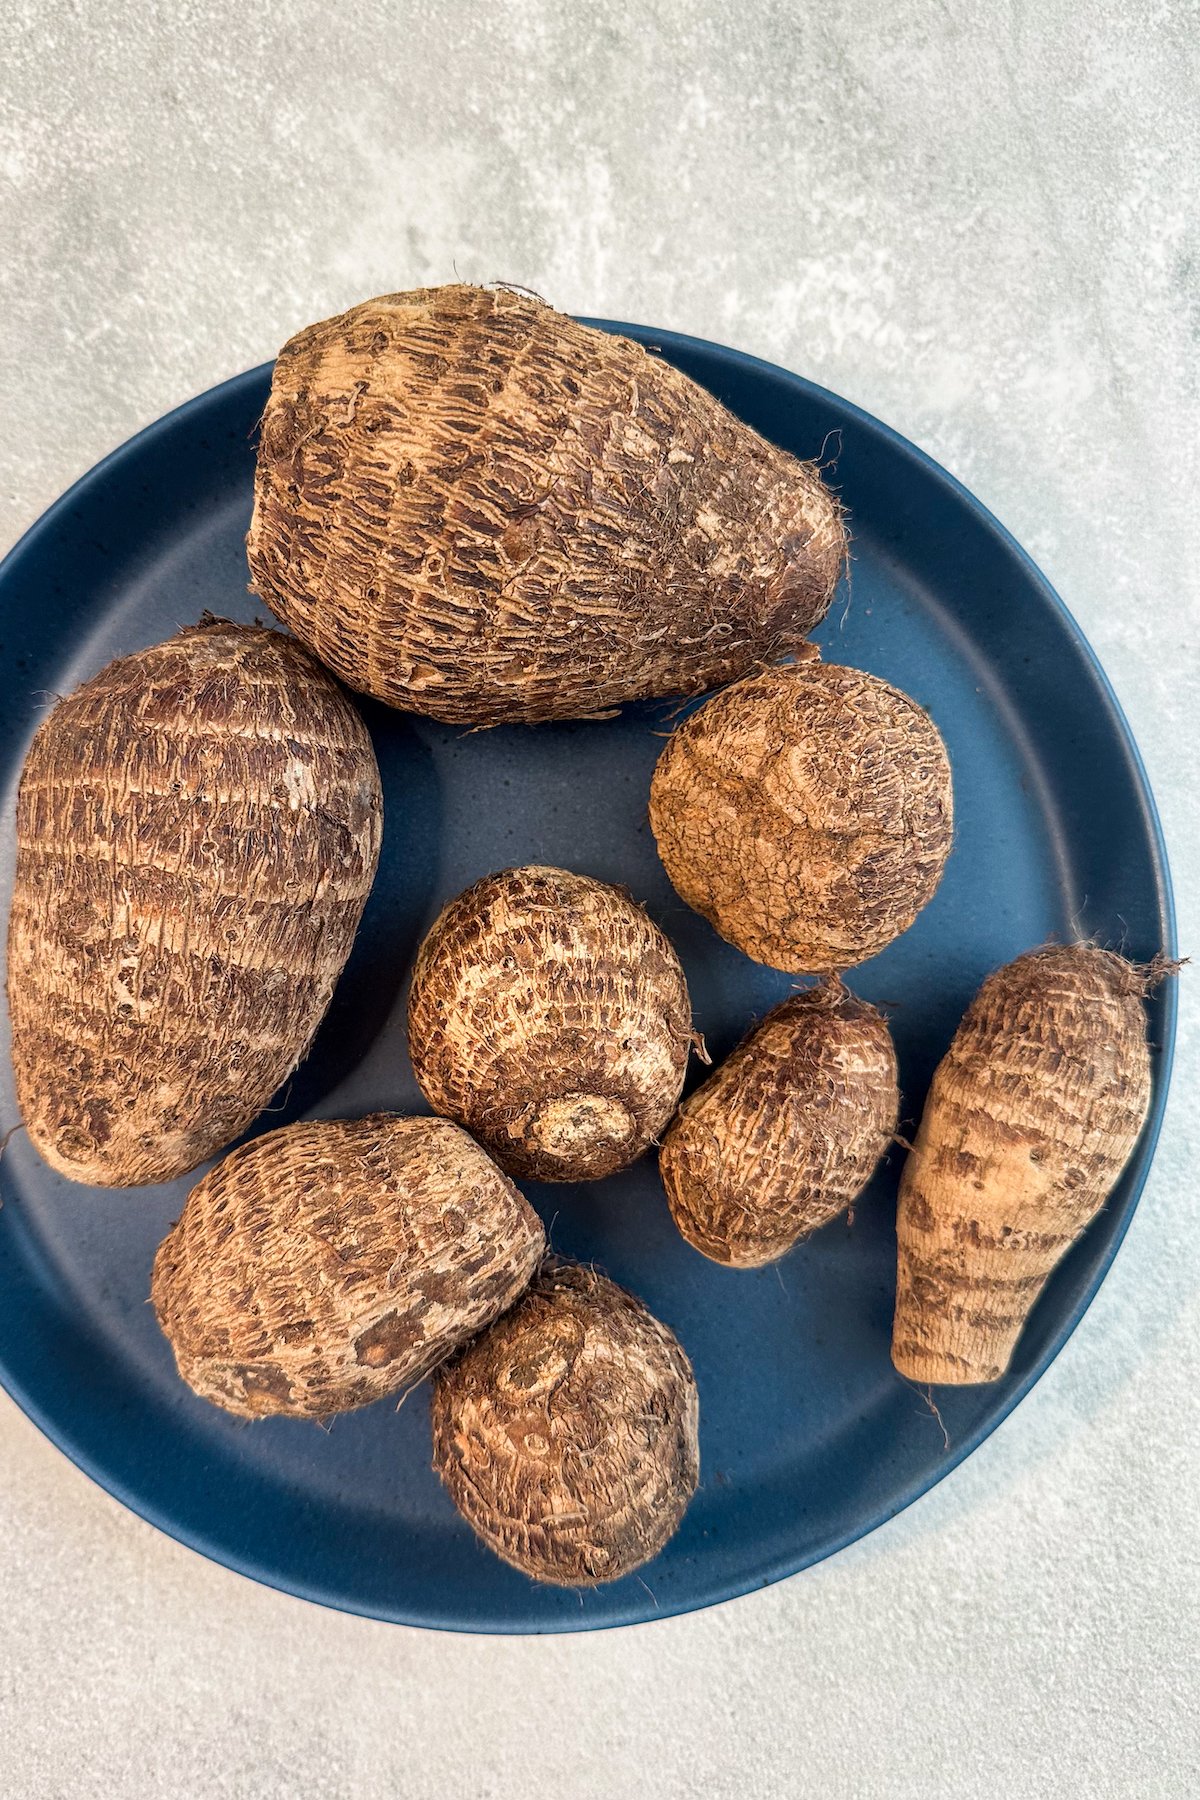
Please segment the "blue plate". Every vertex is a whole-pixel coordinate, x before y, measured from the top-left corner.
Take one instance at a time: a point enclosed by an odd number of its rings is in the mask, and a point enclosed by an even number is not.
[[[18,1403],[80,1467],[137,1512],[194,1548],[261,1581],[336,1607],[405,1623],[482,1631],[541,1632],[614,1625],[701,1607],[793,1573],[874,1528],[934,1484],[1000,1422],[1057,1353],[1097,1289],[1127,1226],[1150,1162],[1164,1103],[1174,1024],[1173,983],[1150,1006],[1157,1069],[1151,1119],[1114,1198],[1052,1277],[1002,1384],[939,1394],[943,1430],[889,1363],[897,1155],[858,1206],[772,1268],[728,1272],[699,1257],[673,1231],[652,1159],[596,1186],[530,1189],[561,1251],[598,1262],[674,1328],[694,1361],[701,1394],[702,1485],[675,1540],[642,1574],[582,1595],[534,1585],[480,1548],[431,1473],[427,1390],[336,1419],[331,1430],[280,1419],[243,1428],[182,1385],[146,1300],[154,1249],[180,1210],[190,1182],[127,1192],[86,1191],[51,1174],[19,1132],[0,1166],[0,1376]],[[1137,752],[1103,672],[1063,606],[1019,547],[967,492],[912,445],[836,396],[757,360],[689,338],[620,326],[698,379],[758,430],[801,455],[831,457],[855,534],[852,580],[819,635],[824,655],[875,671],[919,698],[945,735],[955,769],[958,836],[939,894],[906,935],[852,977],[857,990],[891,1010],[910,1122],[965,1006],[985,973],[1027,947],[1078,930],[1142,959],[1175,943],[1161,831]],[[647,786],[670,708],[633,706],[616,722],[505,728],[473,736],[366,704],[387,796],[384,858],[353,956],[312,1054],[261,1129],[298,1117],[423,1108],[405,1056],[404,985],[415,946],[443,901],[484,872],[536,859],[627,884],[669,932],[685,963],[699,1025],[719,1058],[790,983],[740,956],[676,899],[657,860],[646,817]],[[107,458],[47,513],[0,568],[0,767],[5,785],[1,874],[11,883],[15,792],[22,756],[51,695],[210,611],[251,619],[243,541],[250,514],[255,431],[271,373],[264,366],[191,401]],[[0,1123],[17,1117],[10,1076],[3,1073]]]

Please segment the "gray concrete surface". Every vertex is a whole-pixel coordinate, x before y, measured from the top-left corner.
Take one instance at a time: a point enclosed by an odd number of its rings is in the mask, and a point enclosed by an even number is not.
[[[1141,741],[1170,837],[1185,946],[1200,952],[1200,813],[1187,775],[1200,717],[1198,36],[1195,0],[973,6],[906,0],[813,8],[746,0],[414,4],[131,0],[112,10],[80,0],[11,0],[0,21],[0,538],[9,541],[97,457],[176,402],[272,352],[292,329],[369,293],[453,276],[524,281],[565,307],[668,325],[735,343],[817,377],[923,443],[982,496],[1038,558],[1100,650]],[[1196,1371],[1200,1356],[1195,1009],[1187,990],[1175,1099],[1153,1177],[1113,1274],[1063,1357],[1005,1427],[941,1488],[883,1531],[805,1576],[709,1613],[591,1639],[472,1642],[340,1618],[254,1586],[166,1540],[90,1485],[6,1402],[0,1405],[0,1790],[7,1796],[583,1796],[1138,1797],[1196,1793],[1200,1591]]]

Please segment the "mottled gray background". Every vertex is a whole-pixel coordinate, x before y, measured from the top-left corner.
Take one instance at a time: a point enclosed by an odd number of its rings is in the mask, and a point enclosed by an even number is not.
[[[130,0],[119,7],[10,0],[0,23],[0,537],[9,542],[92,461],[175,403],[273,352],[293,329],[370,293],[459,276],[529,283],[562,307],[666,325],[733,343],[816,377],[918,440],[973,488],[1037,557],[1102,654],[1143,747],[1171,843],[1185,947],[1200,951],[1198,806],[1187,771],[1198,747],[1200,267],[1195,3],[874,0],[831,6],[489,0],[488,5]],[[605,1796],[1180,1796],[1196,1792],[1200,1477],[1196,1403],[1200,1332],[1194,975],[1170,1117],[1151,1182],[1112,1275],[1066,1352],[1013,1419],[949,1481],[890,1526],[813,1572],[710,1613],[589,1639],[494,1641],[432,1636],[341,1617],[256,1587],[164,1539],[77,1474],[8,1402],[0,1403],[0,1789],[6,1795]]]

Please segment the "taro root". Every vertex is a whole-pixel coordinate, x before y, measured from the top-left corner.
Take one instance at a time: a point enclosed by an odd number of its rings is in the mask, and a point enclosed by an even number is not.
[[[677,1105],[692,1037],[689,995],[678,959],[664,935],[626,894],[604,883],[559,869],[531,866],[489,875],[463,892],[442,911],[418,952],[408,1006],[409,1047],[416,1079],[433,1110],[463,1123],[510,1173],[546,1181],[591,1180],[625,1166],[655,1141]]]
[[[594,1585],[624,1576],[656,1555],[675,1532],[698,1482],[698,1398],[690,1362],[673,1334],[632,1296],[588,1267],[549,1263],[510,1313],[437,1374],[433,1399],[434,1466],[466,1520],[495,1554],[536,1580],[566,1586]]]
[[[746,678],[708,701],[673,732],[659,759],[651,786],[650,817],[660,856],[676,891],[727,939],[754,959],[782,970],[822,973],[844,969],[875,955],[910,925],[937,888],[952,838],[951,773],[944,745],[929,716],[909,697],[868,673],[811,659]]]
[[[544,1251],[543,1227],[521,1194],[469,1137],[450,1121],[379,1114],[356,1121],[313,1121],[286,1126],[230,1153],[197,1184],[155,1260],[151,1298],[183,1379],[202,1397],[246,1419],[275,1414],[317,1418],[369,1403],[416,1382],[510,1305],[526,1286]]]
[[[263,421],[248,549],[254,588],[281,619],[350,685],[400,708],[471,726],[592,715],[638,697],[705,691],[795,649],[827,610],[846,552],[840,509],[816,470],[763,440],[681,372],[627,340],[581,325],[525,293],[457,285],[384,296],[300,332],[280,352]]]
[[[898,1283],[892,1353],[898,1371],[921,1383],[970,1384],[994,1381],[1005,1373],[1026,1320],[1054,1266],[1107,1200],[1143,1127],[1152,1091],[1143,997],[1171,965],[1138,966],[1109,951],[1075,943],[1028,952],[986,979],[933,1078],[915,1145],[903,1168],[898,1215]]]
[[[16,874],[8,937],[8,983],[18,1104],[34,1143],[53,1168],[76,1180],[105,1186],[172,1180],[227,1145],[247,1127],[306,1053],[349,953],[377,865],[382,821],[381,783],[367,731],[350,701],[302,646],[279,632],[211,620],[110,665],[56,706],[37,732],[26,759],[18,796]]]
[[[880,1013],[835,980],[787,999],[759,1022],[720,1066],[683,1104],[665,1138],[658,1163],[673,1217],[682,1235],[698,1250],[718,1263],[749,1268],[778,1259],[799,1241],[850,1207],[865,1187],[896,1128],[899,1101],[895,1052],[888,1027]]]

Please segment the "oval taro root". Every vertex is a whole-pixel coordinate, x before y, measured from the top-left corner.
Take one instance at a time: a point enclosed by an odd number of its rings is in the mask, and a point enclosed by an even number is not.
[[[668,1122],[679,1098],[692,1035],[690,1004],[683,971],[669,942],[638,905],[616,887],[559,869],[529,865],[487,876],[446,906],[421,946],[414,970],[408,1008],[409,1047],[416,1078],[431,1107],[468,1128],[510,1173],[546,1181],[591,1180],[608,1174],[640,1156]]]
[[[685,375],[628,340],[579,324],[526,293],[455,285],[383,296],[299,332],[278,355],[262,426],[248,550],[254,588],[281,619],[349,684],[401,708],[469,726],[587,716],[639,697],[704,691],[795,649],[827,610],[846,555],[840,509],[814,464],[800,462],[758,436]]]
[[[657,1554],[674,1533],[698,1482],[698,1398],[690,1363],[674,1335],[635,1298],[591,1269],[571,1264],[548,1264],[512,1311],[437,1374],[433,1399],[434,1466],[469,1525],[499,1557],[537,1580],[566,1586],[594,1585],[624,1576]]]
[[[661,859],[677,892],[733,944],[758,961],[780,969],[821,973],[842,970],[876,954],[910,925],[938,886],[952,839],[951,773],[944,745],[929,716],[904,693],[864,672],[811,659],[748,677],[710,699],[673,732],[659,759],[651,785],[650,818]]]
[[[199,1395],[244,1418],[278,1414],[316,1418],[365,1404],[415,1383],[518,1298],[545,1250],[542,1225],[521,1194],[467,1135],[447,1120],[380,1115],[356,1121],[301,1121],[232,1151],[192,1189],[181,1218],[160,1247],[153,1268],[152,1301],[183,1378]]]
[[[1005,1373],[1025,1321],[1054,1266],[1108,1198],[1144,1124],[1152,1089],[1143,997],[1170,965],[1136,966],[1113,952],[1077,944],[1028,952],[989,977],[968,1010],[932,1082],[914,1147],[903,1169],[898,1216],[898,1280],[892,1356],[899,1372],[922,1383],[967,1384],[994,1381]]]
[[[770,1262],[853,1204],[869,1180],[896,1127],[899,1100],[895,1051],[886,1022],[878,1011],[835,980],[787,999],[757,1024],[712,1075],[685,1101],[665,1136],[658,1163],[673,1217],[684,1238],[713,1261],[746,1268]]]
[[[351,702],[302,646],[278,632],[212,620],[111,665],[61,701],[42,724],[27,754],[18,795],[16,872],[8,938],[8,984],[18,1105],[36,1148],[55,1169],[75,1180],[106,1186],[171,1180],[229,1144],[255,1118],[309,1047],[350,951],[378,860],[383,812],[379,776],[368,734]]]

